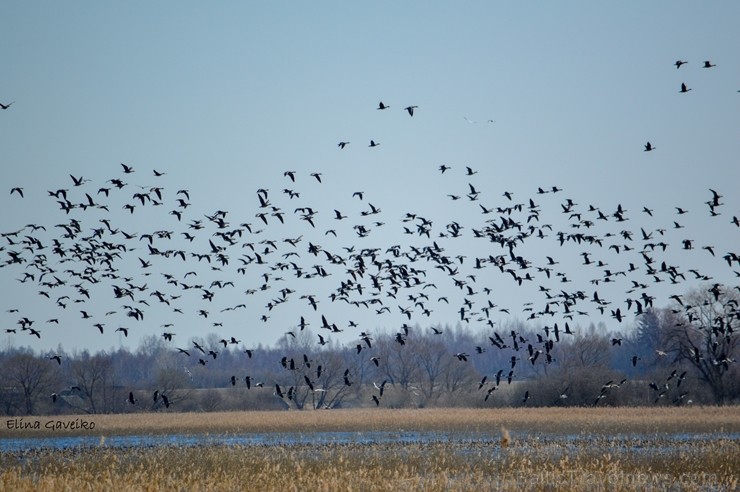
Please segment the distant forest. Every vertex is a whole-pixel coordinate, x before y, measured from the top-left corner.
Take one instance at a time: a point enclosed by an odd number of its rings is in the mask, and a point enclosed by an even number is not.
[[[244,347],[239,341],[214,334],[190,341],[188,346],[176,347],[162,335],[150,335],[134,352],[122,348],[94,353],[74,352],[35,353],[32,349],[14,348],[0,352],[0,410],[4,415],[83,414],[138,412],[312,409],[362,407],[424,407],[581,406],[734,404],[740,401],[740,371],[735,359],[740,341],[736,328],[739,318],[737,291],[702,289],[686,295],[676,307],[645,310],[628,334],[608,332],[604,323],[581,326],[519,322],[478,332],[461,327],[412,325],[385,332],[362,333],[355,344],[339,345],[321,333],[299,327],[280,338],[274,347]]]

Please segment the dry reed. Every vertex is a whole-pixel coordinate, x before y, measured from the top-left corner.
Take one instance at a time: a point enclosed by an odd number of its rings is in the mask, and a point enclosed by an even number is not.
[[[738,407],[698,408],[672,409],[579,409],[326,411],[310,412],[95,416],[99,434],[184,432],[197,433],[353,431],[436,431],[469,436],[471,431],[490,436],[475,440],[453,438],[449,441],[231,446],[209,445],[120,448],[99,447],[0,453],[0,490],[246,490],[553,490],[737,490],[739,486],[740,444],[736,439],[712,437],[737,434],[740,428]],[[675,433],[707,433],[702,438],[671,439]]]
[[[194,434],[296,432],[443,431],[493,432],[503,426],[512,431],[520,431],[570,434],[583,432],[607,435],[627,432],[640,433],[663,432],[740,432],[740,406],[710,407],[682,407],[526,408],[483,409],[360,409],[270,412],[152,413],[23,418],[24,422],[39,421],[38,429],[9,429],[7,425],[0,425],[0,437],[44,437],[64,435],[116,435],[190,433]],[[95,423],[94,430],[76,429],[47,430],[47,423],[58,421],[68,422],[77,419]]]

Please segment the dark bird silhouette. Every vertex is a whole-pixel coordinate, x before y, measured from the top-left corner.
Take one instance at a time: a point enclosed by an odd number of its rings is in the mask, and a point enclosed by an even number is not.
[[[648,141],[644,146],[644,151],[651,151],[655,149],[655,147]]]
[[[373,140],[371,140],[369,146],[370,147],[375,147],[380,145],[380,143]]]
[[[685,83],[682,83],[681,86],[680,93],[685,93],[693,89],[687,87]]]
[[[404,108],[409,114],[409,115],[413,117],[414,113],[414,110],[418,108],[418,106],[406,106],[408,107]]]
[[[338,143],[338,147],[341,149],[344,149],[346,146],[350,144],[350,142],[348,141],[341,141]]]
[[[13,193],[17,193],[21,197],[23,198],[24,196],[23,192],[23,188],[19,187],[13,187],[10,192],[11,196]]]
[[[709,60],[705,61],[704,62],[703,68],[711,68],[716,66],[716,65],[711,63],[711,61],[707,61]]]
[[[69,175],[73,182],[74,186],[81,186],[90,180],[83,179],[85,178],[81,176],[78,178],[70,174],[71,175]]]
[[[674,64],[678,70],[683,64],[689,63],[688,62],[680,60],[677,60]]]
[[[11,105],[15,103],[15,101],[14,101],[7,104],[0,103],[0,109],[4,110],[8,109]]]
[[[384,110],[390,108],[390,106],[386,105],[381,101],[380,100],[378,107],[375,109],[380,110]]]

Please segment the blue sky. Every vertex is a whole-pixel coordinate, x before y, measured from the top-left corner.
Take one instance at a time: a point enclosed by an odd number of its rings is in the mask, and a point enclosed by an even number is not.
[[[676,250],[685,237],[716,247],[720,256],[735,246],[739,229],[728,223],[740,210],[733,192],[740,177],[740,122],[739,3],[660,2],[467,2],[462,6],[424,2],[320,3],[228,2],[207,5],[197,2],[8,2],[2,7],[0,103],[16,102],[0,114],[2,149],[1,232],[11,232],[31,222],[48,226],[44,242],[51,242],[53,225],[68,219],[46,191],[72,187],[68,174],[88,178],[93,192],[121,173],[121,161],[136,168],[119,200],[130,199],[135,186],[162,186],[170,203],[179,188],[192,193],[191,218],[227,209],[229,222],[259,224],[257,188],[269,189],[270,200],[292,218],[282,229],[271,223],[260,238],[312,237],[334,253],[349,245],[387,248],[396,244],[428,245],[422,238],[402,235],[402,217],[410,211],[434,220],[435,233],[454,220],[466,226],[463,236],[445,246],[449,255],[484,256],[488,246],[469,237],[484,222],[479,205],[506,206],[502,193],[509,190],[520,203],[535,198],[555,230],[566,228],[559,206],[570,197],[584,214],[590,204],[612,213],[620,203],[630,212],[629,230],[640,231],[643,205],[657,211],[646,227],[672,226],[676,206],[687,208],[686,227],[671,239]],[[37,295],[38,287],[18,283],[24,269],[15,265],[0,269],[0,324],[14,326],[19,314],[32,313],[43,333],[40,343],[24,334],[3,336],[3,343],[48,348],[108,348],[122,342],[135,346],[141,335],[158,333],[171,314],[152,306],[145,324],[103,314],[119,306],[102,289],[93,309],[109,330],[101,336],[69,308],[63,311]],[[287,309],[272,313],[268,323],[258,321],[270,296],[254,301],[247,312],[223,314],[223,334],[237,334],[249,344],[271,343],[292,327],[305,304],[296,297]],[[392,302],[392,316],[339,308],[325,297],[341,278],[338,270],[329,283],[284,281],[301,292],[324,289],[320,305],[340,322],[361,317],[361,328],[395,330],[406,320]],[[105,217],[139,234],[159,230],[183,230],[163,208],[128,215],[118,207]],[[708,269],[717,281],[735,282],[733,272],[711,257],[677,251],[672,259],[688,268]],[[541,300],[536,291],[512,296],[512,285],[494,275],[485,278],[501,306]],[[192,336],[217,330],[190,313],[176,319],[180,347]],[[369,201],[382,209],[381,225],[362,241],[353,231]],[[232,293],[219,292],[220,305],[237,304],[256,279],[203,271],[202,278],[215,275],[238,282]],[[295,204],[280,190],[291,187],[301,193],[301,204],[320,211],[315,233],[292,211]],[[455,324],[458,304],[450,308],[436,307],[434,317],[412,319],[414,323]],[[555,253],[552,240],[525,245],[534,264]],[[709,187],[723,194],[722,216],[709,218],[704,202],[710,198]],[[130,341],[108,332],[117,326],[131,327]],[[72,212],[90,227],[104,216]],[[470,183],[482,192],[478,203],[465,198]],[[536,196],[537,187],[562,187],[562,193]],[[676,291],[657,284],[650,291],[665,298]],[[458,293],[441,278],[438,295]],[[351,217],[341,223],[332,220],[334,208]],[[140,275],[134,250],[128,272]],[[567,272],[576,278],[584,268],[574,262]],[[590,271],[578,288],[591,292]],[[624,230],[611,221],[599,233]],[[298,173],[295,184],[282,175],[287,169]],[[15,186],[24,187],[24,199],[8,192]],[[60,326],[44,326],[45,319],[60,317]],[[402,109],[409,105],[419,106],[412,118]],[[651,141],[657,150],[643,153],[644,142]],[[436,169],[443,163],[453,168],[442,176]],[[583,248],[568,248],[576,262]],[[387,111],[376,111],[379,100],[391,106]],[[672,64],[678,59],[690,62],[677,70]],[[337,338],[353,341],[353,329]],[[352,196],[354,191],[366,192],[363,202]],[[471,166],[478,174],[466,177],[464,167]],[[336,226],[337,239],[322,233]],[[614,305],[625,296],[615,288]],[[309,175],[322,172],[321,185]],[[310,268],[304,243],[300,254]],[[168,174],[155,179],[152,168]],[[679,94],[682,82],[693,90]],[[342,151],[338,141],[352,142]],[[710,59],[717,67],[701,68]],[[368,148],[371,138],[382,145]],[[454,202],[448,194],[464,195]]]

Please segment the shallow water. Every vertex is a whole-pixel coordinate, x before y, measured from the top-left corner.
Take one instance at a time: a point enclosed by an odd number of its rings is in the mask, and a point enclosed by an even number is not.
[[[237,446],[269,446],[347,444],[373,445],[378,444],[419,444],[443,442],[453,443],[464,449],[468,444],[472,449],[482,444],[498,444],[502,438],[498,432],[489,434],[457,432],[395,432],[326,432],[290,433],[196,434],[130,435],[107,436],[103,438],[98,435],[66,437],[51,437],[37,438],[29,437],[0,439],[0,452],[15,452],[39,449],[53,449],[88,448],[102,446],[114,448],[172,446],[201,446],[214,445]],[[572,447],[606,447],[613,452],[660,452],[662,448],[674,451],[692,443],[722,439],[740,441],[740,433],[654,434],[632,434],[612,435],[608,437],[582,434],[554,435],[535,433],[512,433],[513,442],[560,446],[565,450]]]

